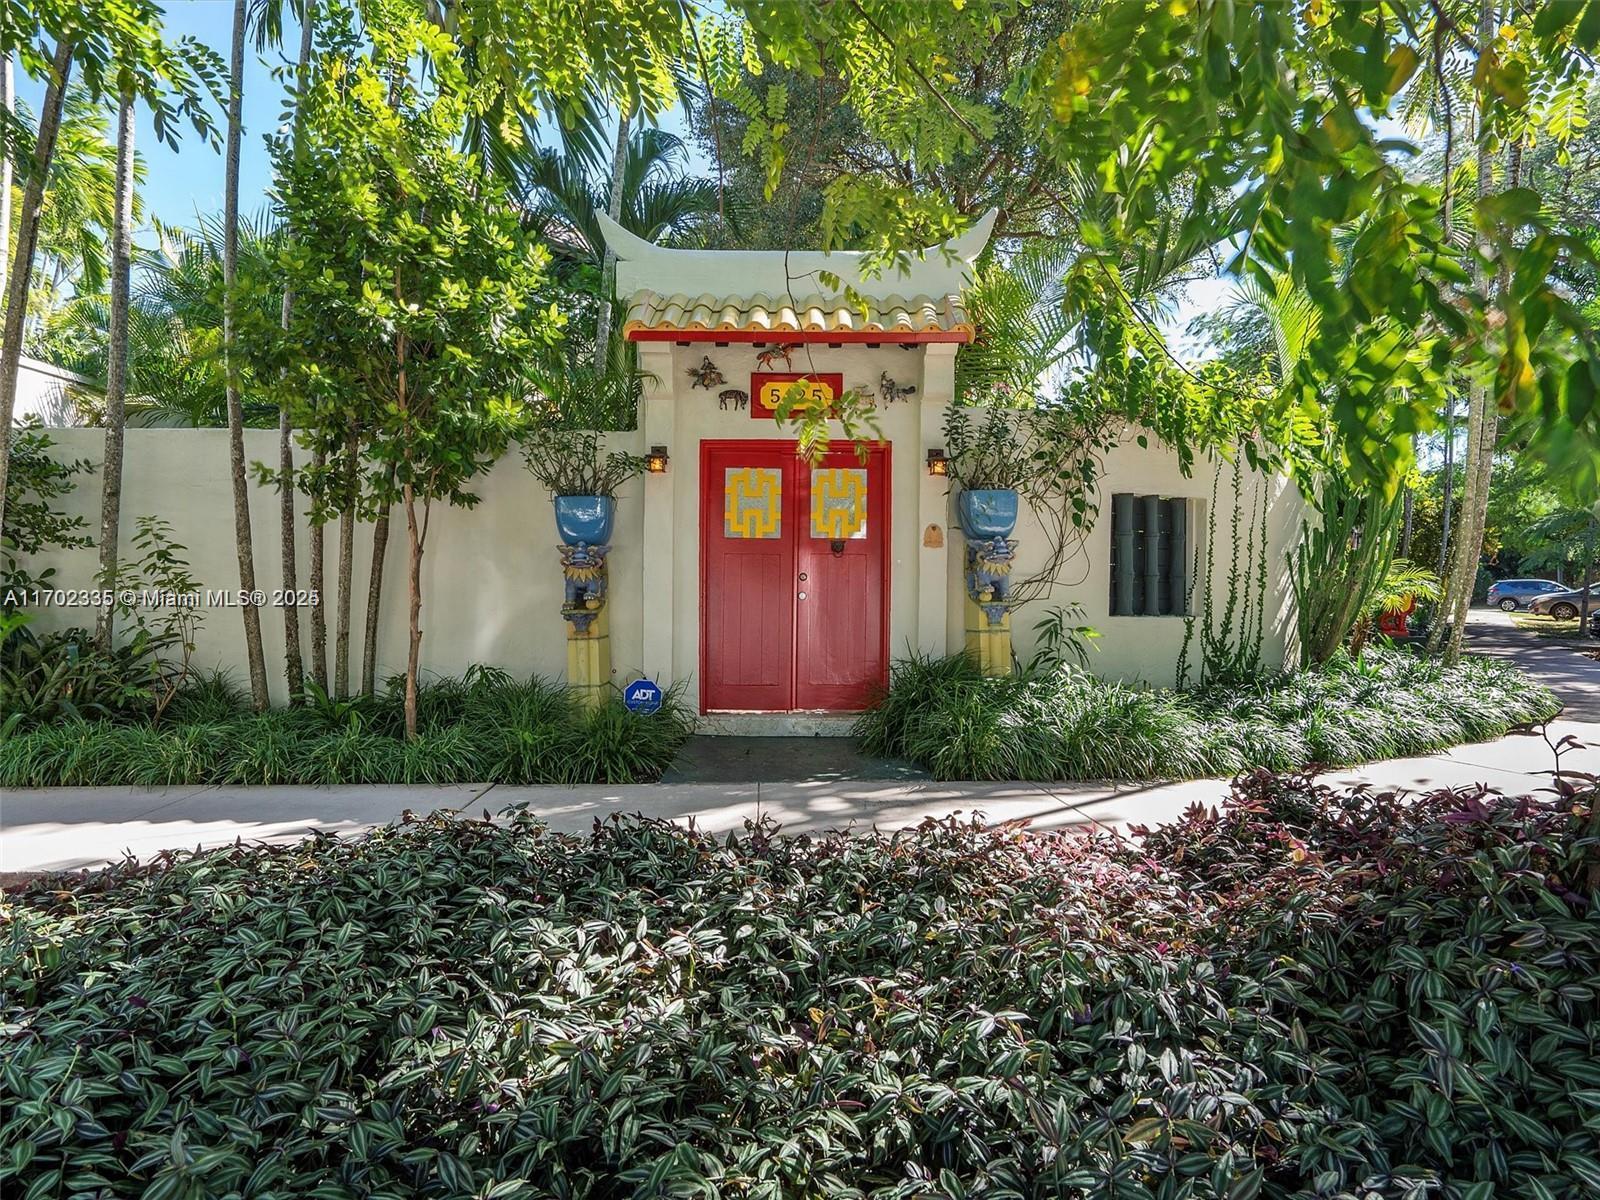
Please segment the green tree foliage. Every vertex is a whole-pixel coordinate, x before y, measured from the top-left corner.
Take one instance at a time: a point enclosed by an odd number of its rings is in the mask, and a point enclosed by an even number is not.
[[[415,733],[416,680],[420,662],[421,565],[432,503],[472,506],[471,481],[494,462],[520,424],[532,360],[559,334],[560,315],[544,294],[547,253],[526,234],[504,194],[455,143],[472,97],[452,48],[427,27],[414,22],[386,30],[369,53],[353,53],[348,13],[328,15],[328,43],[302,105],[303,142],[298,155],[281,139],[275,149],[283,221],[289,232],[279,262],[296,299],[288,326],[275,341],[284,402],[291,405],[301,444],[318,452],[327,469],[306,481],[319,508],[343,507],[339,488],[352,482],[363,507],[404,504],[408,536],[411,635],[407,675],[407,727]],[[428,52],[432,76],[425,90],[410,69],[420,49]]]
[[[74,70],[91,96],[102,99],[129,94],[152,114],[157,139],[170,142],[176,139],[175,122],[185,118],[204,139],[214,138],[214,123],[205,102],[219,100],[220,61],[215,53],[188,37],[169,42],[163,36],[159,10],[152,0],[26,0],[7,5],[0,27],[0,56],[15,56],[28,75],[47,80],[37,140],[9,112],[0,117],[0,137],[13,159],[28,155],[31,177],[17,215],[17,239],[8,271],[3,335],[0,339],[0,522],[3,526],[4,481],[23,339],[23,317],[28,307],[45,190],[57,146],[67,87]]]
[[[1588,251],[1545,215],[1536,192],[1525,185],[1502,191],[1476,206],[1477,243],[1469,252],[1444,235],[1439,190],[1410,179],[1365,117],[1384,114],[1417,72],[1427,35],[1459,27],[1449,13],[1432,5],[1224,5],[1113,0],[1050,39],[1039,39],[1004,88],[1043,157],[1093,180],[1104,206],[1087,213],[1057,194],[1057,217],[1091,248],[1135,244],[1159,235],[1229,248],[1232,269],[1269,287],[1282,275],[1317,308],[1318,321],[1303,358],[1277,389],[1278,404],[1306,423],[1335,431],[1338,452],[1356,479],[1392,490],[1407,468],[1411,434],[1431,422],[1451,363],[1493,374],[1500,407],[1533,423],[1551,451],[1578,455],[1592,430],[1591,400],[1600,347],[1576,308],[1551,283],[1556,263]],[[734,4],[756,34],[746,57],[845,83],[845,95],[869,130],[899,153],[926,162],[951,162],[994,137],[1001,107],[990,99],[959,94],[941,68],[988,45],[1015,6],[1002,0],[953,6],[878,3],[786,4]],[[1471,87],[1490,117],[1484,136],[1488,150],[1526,132],[1548,114],[1542,98],[1584,71],[1582,53],[1600,38],[1593,6],[1561,5],[1484,47]],[[887,258],[960,219],[947,199],[916,192],[910,184],[860,169],[830,185],[821,231],[830,241],[855,232]],[[1147,352],[1148,320],[1110,260],[1085,255],[1074,296],[1086,321],[1101,312],[1096,349],[1107,361]],[[787,161],[784,126],[754,77],[713,81],[752,121],[746,143],[779,179]],[[1478,255],[1504,290],[1492,298],[1470,282]]]
[[[221,267],[222,232],[220,219],[211,215],[190,230],[156,223],[159,246],[139,255],[134,273],[130,323],[128,425],[136,427],[222,427],[226,420],[222,358]],[[103,293],[80,294],[49,313],[29,347],[37,356],[103,383],[106,375],[108,300]],[[265,214],[241,226],[238,268],[247,327],[257,330],[278,316],[282,289],[277,259],[282,240]],[[258,428],[276,422],[276,394],[257,382],[254,361],[240,363],[245,423]],[[82,412],[91,423],[98,423],[100,414],[90,401]]]
[[[1049,193],[1070,187],[1071,177],[1061,163],[1040,152],[1026,114],[1019,109],[1009,85],[1037,56],[1041,46],[1084,17],[1082,0],[1041,0],[996,10],[993,28],[976,37],[942,43],[939,60],[928,64],[929,78],[962,109],[994,114],[987,136],[947,156],[908,154],[891,132],[921,118],[929,100],[897,48],[890,54],[868,20],[886,31],[906,17],[877,4],[854,10],[862,36],[851,74],[766,62],[758,79],[743,80],[737,74],[744,50],[756,54],[757,37],[734,30],[709,32],[698,46],[703,53],[719,52],[715,83],[723,83],[722,94],[695,95],[691,121],[701,150],[716,165],[722,193],[722,242],[740,247],[787,248],[820,242],[826,196],[876,184],[947,198],[956,213],[973,219],[993,207],[999,211],[994,237],[1011,244],[1076,235]],[[940,228],[930,226],[913,245],[939,240]],[[846,244],[867,231],[840,226],[838,232]],[[892,94],[888,109],[881,107],[885,84]]]

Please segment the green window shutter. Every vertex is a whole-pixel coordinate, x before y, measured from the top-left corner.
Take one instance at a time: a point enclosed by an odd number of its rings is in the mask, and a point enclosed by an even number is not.
[[[1164,545],[1161,533],[1161,518],[1162,502],[1158,496],[1139,497],[1144,537],[1143,552],[1143,603],[1140,611],[1144,615],[1159,616],[1162,612],[1161,600],[1164,560]]]
[[[1189,554],[1188,531],[1188,502],[1181,498],[1175,498],[1165,501],[1170,528],[1168,569],[1171,604],[1167,611],[1177,615],[1189,615],[1188,594],[1188,570]]]
[[[1130,616],[1135,614],[1135,592],[1137,572],[1137,536],[1135,530],[1135,497],[1131,494],[1114,494],[1112,498],[1113,526],[1113,554],[1111,588],[1111,615]]]

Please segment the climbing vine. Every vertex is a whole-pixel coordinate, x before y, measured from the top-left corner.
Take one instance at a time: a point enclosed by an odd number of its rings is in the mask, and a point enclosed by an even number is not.
[[[1198,599],[1199,612],[1194,614],[1194,582],[1200,573],[1200,563],[1191,562],[1188,610],[1177,670],[1179,687],[1188,684],[1190,650],[1198,634],[1200,653],[1198,684],[1235,683],[1254,677],[1261,672],[1266,627],[1268,562],[1268,523],[1271,493],[1265,477],[1258,477],[1258,484],[1247,508],[1244,485],[1246,456],[1238,450],[1230,454],[1232,503],[1228,512],[1227,571],[1220,614],[1217,610],[1215,579],[1219,558],[1217,543],[1220,486],[1224,470],[1214,472],[1207,514],[1204,572]],[[1197,547],[1190,552],[1198,559]]]

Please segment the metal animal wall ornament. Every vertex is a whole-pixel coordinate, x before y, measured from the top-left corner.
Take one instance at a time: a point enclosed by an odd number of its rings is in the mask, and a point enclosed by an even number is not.
[[[759,369],[766,370],[770,369],[781,359],[785,370],[792,369],[792,355],[797,347],[793,345],[776,345],[757,353],[757,364]]]
[[[718,395],[720,409],[727,410],[731,401],[735,411],[743,410],[747,408],[749,397],[747,392],[734,388],[721,391]]]
[[[692,387],[704,388],[709,389],[719,384],[725,383],[726,379],[710,358],[705,355],[699,365],[688,369],[688,373],[693,382]]]
[[[916,393],[917,389],[914,385],[901,385],[884,371],[880,374],[879,389],[879,398],[883,403],[888,404],[904,399]]]

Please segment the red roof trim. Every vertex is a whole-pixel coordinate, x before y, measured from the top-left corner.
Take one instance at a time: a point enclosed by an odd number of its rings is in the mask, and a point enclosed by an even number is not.
[[[847,343],[896,344],[950,343],[969,344],[973,338],[972,333],[964,330],[894,331],[832,330],[761,330],[635,328],[624,331],[626,340],[641,342],[833,344]]]

